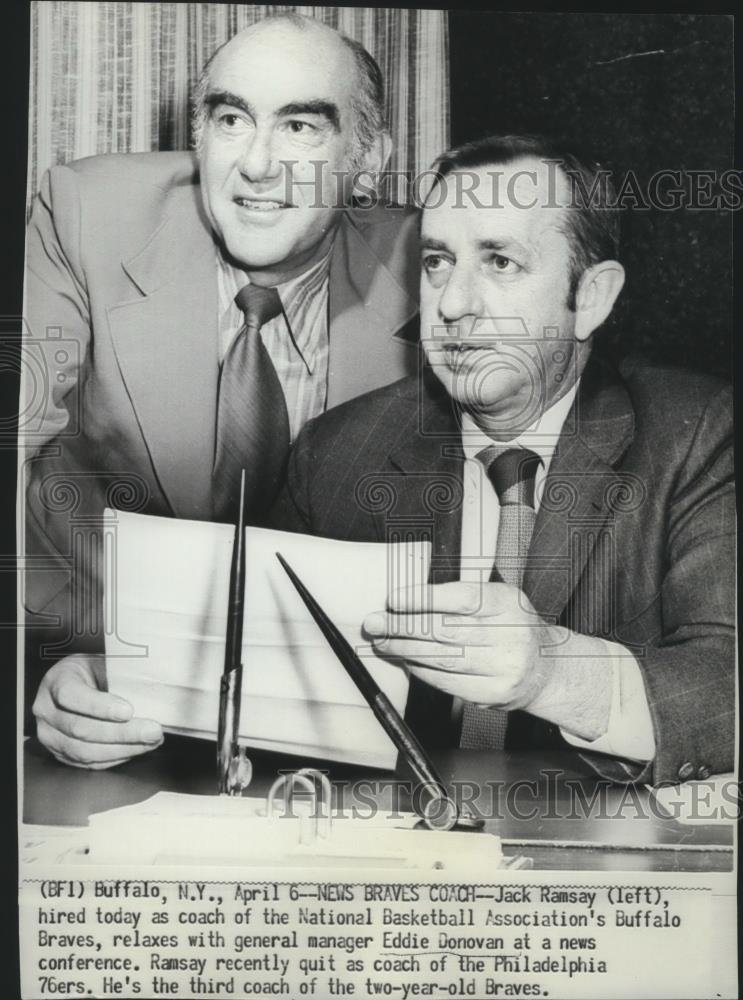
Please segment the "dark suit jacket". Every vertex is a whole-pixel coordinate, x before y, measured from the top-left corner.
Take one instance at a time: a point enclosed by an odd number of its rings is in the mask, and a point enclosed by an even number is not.
[[[529,553],[523,589],[540,615],[583,633],[599,635],[629,647],[641,666],[656,735],[657,753],[653,765],[645,769],[591,754],[592,762],[609,777],[659,782],[701,778],[733,768],[734,724],[734,510],[730,391],[715,380],[627,361],[618,373],[596,356],[590,360],[549,471]],[[463,454],[451,403],[428,371],[422,379],[409,378],[356,400],[308,424],[296,444],[290,462],[288,484],[274,511],[274,525],[341,539],[380,542],[411,534],[433,540],[433,582],[459,578]],[[553,742],[555,730],[523,713],[513,713],[517,740]],[[431,702],[445,742],[451,735]]]
[[[77,547],[77,612],[87,606],[96,618],[96,521],[105,506],[194,519],[210,518],[218,371],[216,251],[211,231],[203,215],[196,162],[189,152],[95,157],[51,169],[45,176],[28,232],[22,422],[21,438],[26,447],[27,503],[25,512],[26,602],[51,641],[54,621],[69,632],[73,550]],[[415,370],[416,351],[405,331],[416,324],[418,275],[416,218],[403,209],[345,211],[336,237],[330,270],[328,403],[331,407]],[[72,640],[72,649],[85,649],[87,633],[99,631],[100,622],[89,621]]]

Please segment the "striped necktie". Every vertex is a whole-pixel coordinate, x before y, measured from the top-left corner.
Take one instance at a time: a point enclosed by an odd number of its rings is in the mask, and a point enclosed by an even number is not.
[[[489,581],[503,582],[521,588],[527,556],[536,517],[534,502],[534,480],[540,458],[528,449],[515,448],[503,449],[493,445],[480,452],[476,458],[486,467],[488,476],[498,496],[500,508],[495,560]],[[468,702],[463,710],[460,746],[469,749],[500,749],[504,747],[508,716],[508,712],[499,709],[483,708]]]
[[[277,289],[249,284],[238,292],[234,300],[245,316],[245,324],[234,339],[223,360],[219,381],[215,454],[213,471],[214,519],[233,522],[237,512],[241,469],[246,469],[246,513],[252,521],[258,519],[268,510],[276,495],[283,479],[290,441],[289,424],[284,394],[273,364],[260,335],[261,327],[283,311]]]

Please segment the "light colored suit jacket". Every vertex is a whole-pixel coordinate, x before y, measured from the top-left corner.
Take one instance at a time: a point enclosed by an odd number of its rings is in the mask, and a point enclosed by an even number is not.
[[[64,619],[64,592],[69,589],[73,529],[100,514],[105,506],[201,520],[210,517],[218,375],[216,244],[202,210],[197,163],[192,153],[178,152],[94,157],[51,169],[44,178],[28,232],[24,320],[26,329],[21,436],[26,447],[27,504],[25,513],[26,603],[32,611],[52,610]],[[418,267],[416,217],[405,209],[358,209],[345,211],[334,244],[330,267],[328,404],[329,408],[415,370]],[[75,585],[83,589],[95,584],[80,576]]]
[[[734,552],[735,548],[735,507],[732,471],[732,401],[729,389],[713,379],[628,361],[617,371],[596,355],[590,360],[549,470],[531,542],[523,588],[539,615],[585,634],[599,635],[628,647],[640,664],[653,720],[657,750],[654,763],[648,769],[592,754],[592,763],[605,775],[624,780],[678,781],[733,770],[735,722]],[[342,539],[384,541],[413,535],[433,541],[432,582],[459,579],[463,457],[460,435],[448,397],[429,372],[424,379],[406,379],[347,404],[306,425],[293,450],[286,487],[273,512],[274,526]],[[417,691],[412,720],[429,743],[445,746],[451,739],[446,708],[430,689]],[[514,713],[511,746],[560,745],[559,732],[525,713]]]

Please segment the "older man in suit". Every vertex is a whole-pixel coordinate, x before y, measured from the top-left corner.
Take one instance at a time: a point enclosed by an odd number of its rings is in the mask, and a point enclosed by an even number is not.
[[[163,734],[153,721],[132,719],[130,706],[105,692],[100,613],[100,525],[104,506],[196,519],[231,520],[235,517],[240,470],[247,469],[249,520],[260,524],[283,479],[289,446],[307,420],[362,392],[386,384],[415,368],[415,352],[405,331],[416,315],[416,220],[403,210],[351,208],[356,183],[383,169],[389,153],[380,70],[362,46],[305,17],[287,15],[266,19],[234,37],[211,58],[199,85],[196,103],[196,156],[186,152],[98,157],[54,168],[45,177],[28,234],[26,295],[27,355],[46,375],[35,383],[31,363],[24,379],[24,412],[43,413],[39,422],[26,421],[26,599],[30,636],[45,647],[43,663],[58,660],[44,675],[34,706],[40,740],[60,759],[82,766],[106,767],[157,745]]]
[[[615,369],[592,344],[593,333],[608,316],[625,280],[617,255],[618,223],[611,185],[597,167],[534,137],[506,136],[475,142],[443,156],[422,216],[421,334],[427,362],[424,372],[344,405],[308,425],[293,450],[287,486],[273,514],[276,526],[344,539],[379,541],[416,535],[433,541],[432,584],[423,603],[416,592],[399,592],[363,623],[378,653],[408,668],[416,681],[409,706],[410,721],[429,742],[470,748],[577,745],[603,774],[623,780],[682,781],[732,769],[734,754],[734,514],[730,391],[714,379],[627,361]]]

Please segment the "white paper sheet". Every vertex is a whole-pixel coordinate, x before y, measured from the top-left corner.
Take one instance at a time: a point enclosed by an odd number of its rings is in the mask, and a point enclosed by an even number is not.
[[[224,866],[341,867],[359,869],[425,869],[484,870],[493,873],[504,866],[500,838],[494,835],[418,829],[419,817],[412,813],[379,814],[361,819],[333,808],[332,819],[305,799],[292,800],[291,816],[284,816],[281,796],[271,817],[267,816],[267,802],[261,798],[194,795],[160,792],[145,801],[91,815],[88,828],[77,839],[88,846],[87,862],[96,865],[173,865],[214,863]]]
[[[396,750],[316,626],[274,554],[280,551],[355,649],[400,712],[404,711],[408,688],[407,674],[399,667],[380,660],[363,640],[360,625],[369,612],[383,609],[389,591],[404,586],[424,586],[428,578],[430,543],[403,543],[394,545],[349,543],[248,527],[246,531],[246,606],[243,642],[243,690],[240,725],[240,740],[249,746],[391,769],[396,765]],[[157,719],[169,730],[209,738],[215,738],[224,649],[230,566],[234,529],[223,525],[106,511],[112,537],[107,551],[105,601],[107,667],[110,690],[133,703],[137,716]]]

